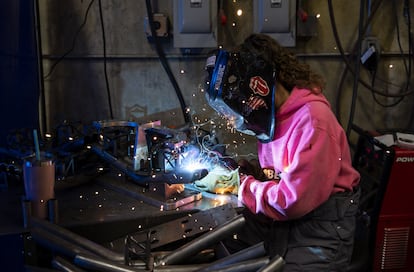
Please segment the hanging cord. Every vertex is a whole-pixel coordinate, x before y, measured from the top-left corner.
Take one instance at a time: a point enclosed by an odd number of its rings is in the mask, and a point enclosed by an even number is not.
[[[349,71],[354,75],[355,75],[355,71],[353,70],[349,61],[346,57],[340,40],[336,26],[335,17],[333,9],[332,0],[328,0],[329,13],[331,22],[332,29],[333,31],[335,40],[341,55],[343,58],[346,66]],[[409,91],[397,94],[388,94],[383,91],[379,91],[372,88],[370,83],[368,83],[359,78],[359,82],[366,88],[379,95],[389,97],[397,97],[406,96],[414,93],[413,91]],[[360,44],[359,40],[356,44]]]
[[[344,53],[340,39],[337,30],[332,5],[333,4],[329,3],[331,22],[332,28],[337,45],[346,64],[348,60]],[[369,27],[374,15],[380,6],[382,0],[378,0],[380,1],[377,1],[375,6],[371,9],[371,7],[369,8],[370,12],[370,14],[364,27],[364,32],[370,32]],[[345,82],[346,77],[349,71],[353,72],[350,69],[350,64],[346,66],[341,77],[338,89],[340,90],[339,92],[343,89],[343,85]],[[340,109],[336,109],[339,108],[341,95],[340,96],[340,93],[336,96],[337,98],[335,104],[336,111],[336,115],[339,121],[341,118],[340,113]],[[359,41],[357,41],[354,46],[350,54],[351,59],[358,47]]]
[[[82,24],[79,27],[75,34],[74,39],[73,37],[71,48],[62,55],[54,62],[49,71],[44,77],[44,79],[48,79],[46,78],[50,77],[57,65],[58,64],[68,55],[73,51],[76,44],[77,38],[83,28],[86,24],[88,17],[89,12],[92,5],[95,0],[91,0],[86,10]]]
[[[359,40],[358,47],[356,56],[355,67],[355,72],[354,76],[353,89],[351,103],[351,108],[348,121],[346,133],[348,138],[350,137],[351,130],[352,128],[355,110],[356,106],[356,102],[358,91],[360,72],[361,61],[360,63],[359,58],[361,55],[361,46],[362,38],[364,35],[364,31],[363,27],[364,23],[365,3],[365,0],[360,0],[360,4],[359,25],[359,33],[358,42]]]
[[[337,46],[343,59],[346,66],[345,70],[342,76],[341,85],[343,84],[345,76],[348,71],[354,76],[356,76],[354,71],[351,66],[350,62],[344,52],[337,30],[333,8],[332,0],[328,0],[328,6],[332,29]],[[405,92],[401,92],[398,94],[389,94],[384,91],[379,91],[373,88],[372,84],[364,81],[360,78],[358,78],[358,82],[362,84],[362,85],[373,93],[381,96],[399,98],[404,97],[413,93],[413,91],[409,89]],[[377,1],[373,11],[368,20],[365,26],[363,33],[364,33],[373,17],[375,12],[381,4],[382,0]],[[354,48],[351,53],[351,57],[352,57],[361,41],[358,40],[356,43]],[[339,114],[340,111],[338,109],[337,114],[338,121],[340,119]],[[337,101],[338,106],[339,105],[339,101]],[[338,99],[340,96],[338,93]]]
[[[46,107],[46,103],[44,83],[44,78],[43,76],[44,72],[42,62],[42,51],[41,36],[40,21],[39,0],[34,0],[33,3],[33,11],[35,26],[35,41],[37,62],[38,72],[37,76],[38,80],[39,92],[39,107],[40,111],[39,116],[39,126],[41,135],[44,136],[44,135],[48,129],[47,124]]]
[[[156,32],[154,24],[153,13],[152,11],[151,0],[146,0],[146,4],[148,20],[155,47],[158,55],[163,66],[173,86],[180,103],[186,125],[190,123],[190,118],[185,101],[179,87],[171,70],[169,66],[166,58],[159,41]]]
[[[110,119],[113,119],[113,112],[112,105],[111,92],[110,92],[108,76],[107,71],[107,61],[106,44],[106,40],[104,22],[103,18],[102,5],[101,0],[98,1],[99,5],[99,11],[101,26],[102,33],[103,51],[104,69],[104,73],[106,86],[108,103],[110,115]]]
[[[400,52],[403,57],[403,50],[400,37],[400,29],[398,21],[399,19],[396,6],[396,1],[392,0],[392,5],[397,34],[397,40]],[[406,72],[407,80],[405,86],[405,91],[409,90],[410,83],[411,67],[411,60],[409,56],[408,61],[408,65],[405,59],[406,58],[402,58],[404,66]],[[406,96],[399,97],[395,102],[388,104],[383,103],[376,97],[375,93],[372,93],[372,96],[375,102],[379,105],[386,108],[395,106],[402,102]],[[376,73],[374,72],[372,75],[372,87],[374,87],[375,77]]]

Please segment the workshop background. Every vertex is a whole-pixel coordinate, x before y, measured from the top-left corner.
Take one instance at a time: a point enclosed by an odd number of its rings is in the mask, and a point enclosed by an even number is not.
[[[215,115],[207,105],[202,91],[205,74],[204,68],[206,53],[212,49],[221,46],[228,49],[236,45],[252,32],[265,32],[275,37],[326,78],[327,86],[324,92],[343,126],[352,138],[351,125],[356,125],[367,130],[413,130],[412,59],[412,47],[409,2],[404,0],[382,1],[324,1],[320,0],[280,1],[183,1],[177,0],[139,1],[127,0],[57,1],[39,0],[36,8],[31,1],[6,1],[2,20],[9,20],[2,24],[3,37],[2,42],[2,87],[1,98],[2,124],[1,143],[5,143],[5,135],[16,129],[36,127],[38,120],[41,133],[50,133],[62,124],[87,123],[98,120],[130,120],[142,123],[159,119],[164,126],[177,127],[189,122],[184,115],[187,111],[190,123],[215,129],[220,141],[228,147],[229,153],[241,156],[255,154],[255,140],[226,128],[225,122]],[[155,20],[156,39],[152,36],[149,19]],[[31,70],[23,67],[29,60],[33,61]],[[270,20],[260,25],[260,20],[267,16]],[[36,56],[41,63],[35,67]]]
[[[237,196],[228,194],[190,195],[191,203],[174,198],[171,210],[166,208],[171,202],[169,196],[161,200],[145,196],[150,191],[142,189],[139,174],[125,168],[121,162],[108,155],[107,151],[118,151],[116,143],[106,149],[96,134],[78,130],[112,121],[143,125],[158,120],[162,126],[182,132],[182,127],[189,127],[215,137],[212,143],[225,148],[224,153],[236,160],[256,157],[256,139],[236,132],[206,104],[204,91],[205,63],[208,52],[219,47],[230,49],[240,43],[252,32],[266,33],[272,36],[326,78],[327,85],[324,91],[338,119],[348,134],[352,152],[356,151],[361,130],[385,134],[395,132],[414,133],[412,76],[413,48],[411,22],[414,0],[362,0],[358,1],[334,0],[145,0],[9,0],[0,2],[0,154],[5,157],[0,164],[0,265],[9,272],[19,264],[19,272],[24,264],[43,266],[44,251],[36,251],[37,242],[48,249],[52,231],[66,236],[68,230],[84,236],[74,239],[83,246],[96,242],[90,250],[119,249],[119,244],[128,250],[130,234],[175,219],[168,223],[186,226],[178,217],[190,211],[203,210],[211,217],[206,217],[205,228],[191,228],[200,232],[211,228],[211,222],[218,223],[214,227],[236,217],[233,207],[221,209],[224,203],[237,204]],[[387,224],[398,222],[397,226],[379,225],[391,233],[396,229],[408,237],[409,229],[413,224],[411,207],[399,199],[409,200],[412,192],[405,181],[412,181],[412,151],[387,149],[380,145],[378,153],[369,137],[369,149],[361,144],[358,156],[375,162],[367,170],[378,170],[372,180],[389,181],[394,186],[387,203],[392,220],[385,219]],[[34,221],[36,228],[29,230],[26,222],[30,201],[24,198],[25,190],[22,176],[23,160],[37,155],[35,132],[39,132],[42,152],[49,148],[56,157],[55,198],[48,199],[48,222]],[[413,238],[407,239],[397,247],[400,259],[390,258],[396,269],[413,267]],[[165,238],[184,239],[188,232],[171,231],[169,224],[158,239],[166,244]],[[53,249],[71,255],[78,249],[66,244],[60,248],[51,242]],[[124,254],[110,252],[104,256],[113,262],[126,261]],[[386,265],[388,251],[377,251],[376,256]],[[411,217],[404,216],[396,220],[396,213],[405,212]],[[49,136],[56,141],[54,146],[48,142]],[[85,149],[95,147],[92,155]],[[394,163],[394,155],[403,165]],[[411,225],[401,227],[400,220]],[[122,172],[110,171],[108,165]]]

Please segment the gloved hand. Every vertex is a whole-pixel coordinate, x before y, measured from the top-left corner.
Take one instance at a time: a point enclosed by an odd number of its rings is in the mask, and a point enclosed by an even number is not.
[[[250,175],[261,181],[267,180],[267,178],[262,169],[258,160],[257,159],[253,159],[249,161],[245,159],[242,159],[238,161],[239,169],[240,174],[249,175]]]
[[[210,171],[208,175],[201,179],[194,182],[195,187],[200,190],[214,193],[223,194],[229,193],[237,195],[240,181],[239,176],[238,168],[230,170],[222,166],[218,165]]]

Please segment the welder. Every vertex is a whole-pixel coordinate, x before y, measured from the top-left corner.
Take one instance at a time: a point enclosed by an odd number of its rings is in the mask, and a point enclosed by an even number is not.
[[[229,121],[238,131],[256,137],[258,141],[257,147],[261,175],[253,175],[245,161],[239,169],[239,179],[238,198],[245,207],[242,212],[246,218],[246,225],[236,238],[225,243],[230,251],[234,252],[263,241],[270,256],[280,255],[286,261],[284,271],[345,271],[351,259],[356,218],[358,208],[360,175],[352,166],[350,150],[346,134],[333,113],[323,91],[325,86],[323,77],[312,71],[309,65],[302,63],[290,52],[269,36],[262,34],[252,34],[238,46],[228,51],[223,49],[216,50],[209,56],[205,67],[208,74],[206,82],[206,97],[210,106]]]

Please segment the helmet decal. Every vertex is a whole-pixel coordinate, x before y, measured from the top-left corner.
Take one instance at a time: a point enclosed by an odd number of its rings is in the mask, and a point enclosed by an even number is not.
[[[255,96],[251,96],[253,97],[250,97],[247,103],[248,106],[253,110],[257,110],[263,107],[267,109],[268,108],[266,104],[266,103],[263,98]]]
[[[250,82],[249,86],[252,91],[256,94],[263,96],[265,96],[269,95],[270,91],[269,87],[268,87],[267,83],[262,77],[258,76],[253,76],[255,77],[250,78]]]

